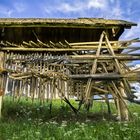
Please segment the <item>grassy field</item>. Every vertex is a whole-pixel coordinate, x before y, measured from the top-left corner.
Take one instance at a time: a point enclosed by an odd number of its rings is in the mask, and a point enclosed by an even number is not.
[[[133,116],[133,120],[129,122],[119,122],[113,119],[115,118],[106,114],[107,110],[106,105],[102,102],[94,102],[93,107],[88,113],[82,108],[79,114],[75,115],[71,110],[69,106],[59,100],[53,101],[52,107],[52,111],[50,111],[50,105],[48,101],[42,106],[37,101],[32,104],[30,101],[22,100],[18,103],[16,101],[14,102],[9,98],[4,99],[3,112],[3,117],[0,122],[0,140],[140,140],[140,106],[132,104],[129,104],[129,108]],[[115,114],[115,108],[113,104],[111,105],[112,113]],[[71,100],[76,108],[78,104]]]

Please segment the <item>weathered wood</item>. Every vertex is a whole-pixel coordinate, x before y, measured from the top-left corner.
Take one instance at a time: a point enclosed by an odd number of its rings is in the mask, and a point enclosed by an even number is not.
[[[1,88],[0,91],[0,120],[2,116],[2,111],[1,113],[2,107],[2,103],[4,92]]]
[[[73,60],[84,60],[82,61],[87,60],[88,61],[96,59],[103,60],[108,60],[115,59],[123,61],[134,60],[140,60],[140,55],[136,55],[132,54],[133,55],[117,55],[113,56],[109,55],[102,55],[98,56],[94,55],[83,55],[69,56],[68,57]]]
[[[39,49],[40,46],[36,43],[33,41],[29,41],[29,43],[31,46],[36,48],[37,46]]]
[[[5,87],[4,75],[2,74],[0,74],[0,119],[2,116],[2,112],[1,114],[2,106],[2,100],[3,96],[5,93],[5,89],[4,85]],[[4,63],[5,65],[4,58],[4,52],[1,52],[0,50],[0,69],[4,69]]]
[[[92,87],[92,78],[89,78],[87,82],[87,85],[85,91],[85,105],[88,109],[90,105],[90,95]],[[98,48],[96,54],[97,58],[99,55],[101,50],[103,38],[104,36],[104,31],[101,35]],[[93,62],[91,72],[90,70],[90,74],[95,74],[96,73],[97,65],[97,60],[99,59],[95,59]]]
[[[89,75],[83,74],[81,74],[77,75],[79,74],[75,75],[70,75],[69,77],[73,79],[86,79],[90,78],[94,80],[117,80],[121,78],[122,78],[124,77],[116,73],[107,73],[109,74],[105,73],[103,74],[87,74]]]
[[[125,43],[129,44],[128,43],[140,42],[139,38],[137,38],[135,39],[122,41],[110,41],[111,44],[118,44],[116,43],[121,44],[127,44]],[[79,42],[75,43],[69,43],[69,45],[73,46],[80,45],[78,46],[83,45],[91,45],[96,44],[97,45],[100,43],[98,42]],[[104,40],[102,43],[103,45],[107,43],[105,41]]]
[[[0,90],[4,90],[4,86],[3,88],[4,82],[4,77],[2,73],[4,72],[4,52],[0,52],[0,63],[1,61],[0,66],[1,71],[0,76]]]
[[[102,93],[109,94],[109,91],[95,86],[93,84],[92,88]]]
[[[125,98],[126,94],[124,93],[124,89],[123,89],[121,84],[121,87],[119,85],[118,89],[114,82],[112,82],[112,87],[113,85],[114,90],[116,93],[117,97],[117,101],[118,115],[118,119],[122,121],[127,120],[129,120],[129,111],[125,101],[123,97],[124,96]],[[122,85],[124,83],[121,82]]]
[[[125,87],[127,94],[127,96],[130,96],[131,95],[131,91],[128,83],[127,83],[125,78],[123,78],[123,83]],[[120,64],[118,60],[119,59],[114,58],[114,60],[116,64],[115,66],[118,71],[122,76],[123,74],[123,72],[120,66]],[[111,55],[114,56],[115,56],[114,50],[113,50],[111,45],[109,41],[106,33],[105,34],[105,38],[108,46],[110,50]]]
[[[112,80],[111,84],[112,82],[112,87],[115,89],[112,90],[110,86],[107,87],[111,92],[113,96],[117,110],[118,110],[118,119],[121,120],[128,120],[129,118],[128,109],[126,105],[126,103],[123,98],[123,95],[125,98],[126,94],[124,92],[124,88],[123,90],[124,87],[122,82],[121,81],[121,86],[123,86],[123,89],[122,87],[119,87],[119,91],[117,88],[114,82]],[[108,73],[108,72],[104,64],[102,62],[102,65],[106,73]]]
[[[111,110],[109,102],[108,94],[105,94],[105,101],[107,105],[108,110],[108,114],[111,114]]]
[[[78,80],[82,79],[80,80],[84,79],[91,78],[94,80],[119,80],[120,79],[121,81],[122,78],[126,78],[130,81],[135,81],[140,80],[140,73],[139,72],[135,72],[135,73],[130,71],[130,73],[127,73],[122,75],[115,73],[108,73],[94,74],[81,74],[77,75],[79,74],[75,75],[70,75],[68,76],[72,79],[80,79]]]
[[[76,46],[72,48],[52,48],[48,45],[39,43],[41,44],[39,45],[43,45],[41,46],[45,45],[45,49],[44,47],[36,48],[31,47],[29,48],[23,46],[23,44],[21,48],[21,46],[15,47],[8,47],[10,46],[5,47],[1,47],[0,50],[3,51],[15,51],[15,52],[19,51],[24,52],[22,51],[27,52],[29,51],[34,52],[56,52],[54,51],[59,52],[63,51],[61,52],[65,52],[72,51],[70,52],[75,51],[84,51],[93,50],[97,50],[98,46],[89,46],[91,47],[87,46],[83,46],[82,48],[82,46],[78,47],[80,46],[76,47]],[[140,47],[128,47],[128,48],[121,46],[123,47],[115,47],[117,46],[113,47],[113,46],[111,47],[115,50],[122,50],[126,49],[125,50],[127,49],[140,50]],[[107,49],[107,46],[103,46],[102,49]]]
[[[69,100],[65,97],[65,93],[60,89],[59,90],[58,85],[55,84],[54,86],[56,87],[61,94],[61,97],[59,98],[61,98],[67,103],[68,103],[71,108],[74,112],[76,115],[78,110],[74,107],[74,105],[73,107]]]
[[[0,76],[8,74],[8,85],[11,85],[12,89],[12,93],[14,98],[18,97],[19,100],[23,93],[27,98],[31,98],[33,102],[36,97],[42,105],[46,100],[50,100],[50,111],[52,107],[52,99],[59,97],[67,103],[69,104],[72,109],[76,114],[80,108],[81,104],[85,103],[87,110],[92,105],[93,95],[97,95],[101,96],[106,103],[108,108],[108,113],[112,113],[111,112],[107,95],[108,93],[112,94],[114,100],[118,111],[118,115],[121,120],[129,120],[129,114],[126,102],[125,102],[124,98],[132,100],[131,88],[128,81],[140,80],[140,76],[139,69],[132,70],[126,65],[127,61],[134,60],[140,60],[140,54],[125,54],[121,52],[124,50],[139,50],[140,48],[136,47],[127,47],[132,43],[140,41],[137,39],[126,41],[109,41],[107,33],[103,32],[100,37],[99,42],[88,42],[68,43],[70,42],[61,40],[55,43],[55,40],[51,41],[44,42],[39,39],[41,35],[37,36],[34,32],[37,41],[24,41],[19,44],[15,44],[8,41],[0,41],[0,52],[4,53],[4,61],[5,65],[1,68],[0,66]],[[69,96],[73,97],[74,96],[80,101],[78,110],[72,106],[72,105],[69,101]],[[7,76],[4,76],[4,82],[2,83],[3,87],[6,87]]]

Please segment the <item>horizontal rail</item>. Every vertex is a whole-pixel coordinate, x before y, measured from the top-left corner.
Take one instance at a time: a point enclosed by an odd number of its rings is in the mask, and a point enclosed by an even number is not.
[[[98,46],[89,46],[91,47],[83,46],[85,47],[81,46],[83,47],[79,46],[81,47],[77,46],[79,47],[75,48],[77,47],[73,48],[24,48],[10,47],[2,47],[1,46],[0,51],[23,51],[28,52],[26,51],[39,52],[44,52],[42,51],[47,52],[61,52],[65,51],[63,52],[74,51],[88,51],[97,50]],[[111,47],[115,50],[120,50],[129,49],[133,49],[140,50],[140,47],[127,47],[129,48],[125,47]],[[102,49],[106,49],[109,47],[105,46],[102,46]]]
[[[111,44],[118,44],[131,43],[140,42],[139,38],[135,38],[137,39],[128,40],[116,41],[110,41]],[[74,43],[70,43],[68,44],[72,46],[79,45],[88,45],[97,44],[98,46],[99,42],[98,41],[96,42],[80,42]],[[102,42],[102,44],[106,44],[106,42]]]
[[[82,74],[70,75],[69,77],[72,79],[83,79],[87,80],[85,79],[92,78],[94,80],[118,80],[122,78],[126,78],[131,81],[133,81],[140,80],[140,76],[139,73],[134,73],[121,75],[116,73],[101,73],[99,74]]]
[[[116,59],[121,60],[140,60],[140,54],[135,55],[133,54],[129,55],[118,55],[114,56],[106,55],[102,55],[98,56],[94,55],[77,55],[73,56],[75,55],[69,57],[70,59],[77,60],[83,60],[81,61],[86,60],[91,60],[95,59],[104,60]]]
[[[90,75],[92,74],[86,74],[88,75],[84,74],[77,75],[79,74],[75,75],[70,75],[69,77],[73,79],[86,79],[91,78],[95,80],[111,80],[123,78],[121,75],[117,74],[109,74],[111,73],[107,74],[106,73],[104,74],[94,74]]]

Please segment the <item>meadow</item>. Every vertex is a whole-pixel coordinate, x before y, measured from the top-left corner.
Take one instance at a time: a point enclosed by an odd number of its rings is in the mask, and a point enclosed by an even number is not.
[[[17,99],[17,101],[13,102],[13,98],[5,97],[3,105],[3,109],[2,112],[3,116],[0,122],[0,140],[139,140],[140,134],[140,106],[138,105],[128,103],[129,105],[129,109],[133,117],[131,121],[127,122],[120,122],[115,119],[115,107],[113,103],[111,103],[112,116],[107,114],[107,106],[103,102],[99,102],[95,101],[93,104],[93,109],[92,107],[88,113],[83,107],[77,115],[75,115],[67,104],[60,100],[55,100],[52,102],[52,106],[50,106],[50,102],[47,102],[42,106],[38,100],[33,103],[29,100],[21,99],[19,103]],[[78,103],[71,99],[72,104],[77,108]]]

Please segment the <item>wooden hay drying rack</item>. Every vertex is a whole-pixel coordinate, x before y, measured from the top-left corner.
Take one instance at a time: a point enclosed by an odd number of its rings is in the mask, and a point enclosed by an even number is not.
[[[34,32],[37,40],[36,42],[32,41],[28,42],[24,41],[20,44],[12,43],[8,41],[0,41],[0,46],[0,95],[6,94],[4,92],[10,89],[11,95],[19,100],[22,96],[29,97],[34,101],[36,97],[42,104],[46,100],[50,100],[55,99],[59,97],[69,104],[73,111],[77,113],[83,103],[88,110],[91,105],[92,107],[93,97],[94,95],[98,95],[104,99],[108,106],[108,112],[111,113],[109,103],[108,94],[112,94],[120,120],[129,120],[129,111],[126,102],[126,100],[133,102],[135,97],[132,93],[131,90],[130,82],[140,80],[139,69],[131,69],[127,66],[127,62],[135,60],[140,60],[140,55],[138,54],[130,53],[140,49],[140,47],[131,47],[130,45],[133,43],[139,42],[140,40],[136,39],[124,41],[109,41],[108,34],[106,31],[102,31],[99,42],[86,42],[70,43],[65,40],[63,42],[59,42],[55,43],[51,41],[46,43],[40,40]],[[78,109],[74,108],[69,99],[74,96],[80,101]]]

